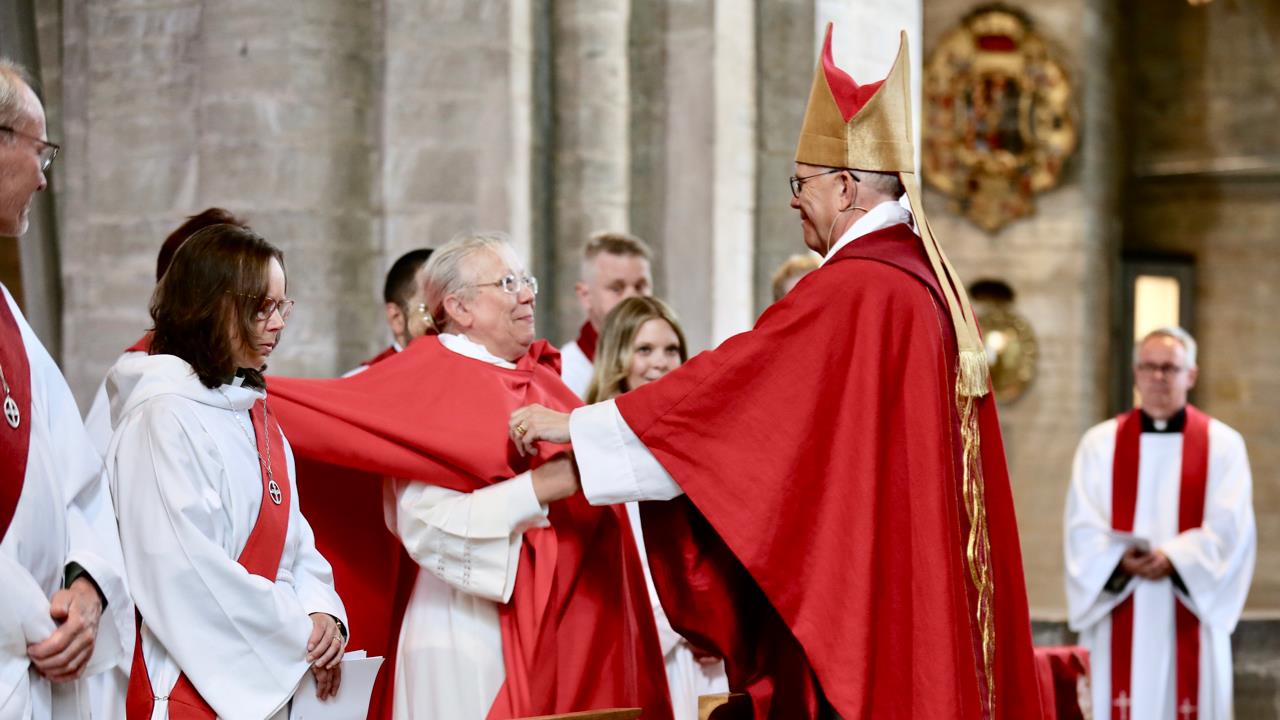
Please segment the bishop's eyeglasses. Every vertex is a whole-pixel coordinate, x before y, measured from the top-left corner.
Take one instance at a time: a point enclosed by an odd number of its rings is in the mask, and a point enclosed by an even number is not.
[[[834,168],[822,172],[816,173],[806,176],[790,176],[789,181],[790,187],[793,197],[799,198],[803,188],[803,184],[812,179],[823,176],[843,172],[848,172],[855,182],[862,182],[859,176],[844,168]]]

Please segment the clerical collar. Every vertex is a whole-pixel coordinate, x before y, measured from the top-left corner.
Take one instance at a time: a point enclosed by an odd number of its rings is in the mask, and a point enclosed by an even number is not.
[[[235,387],[243,387],[260,392],[266,392],[266,382],[262,372],[266,369],[265,365],[261,370],[249,368],[239,368],[236,372],[226,383]]]
[[[863,236],[882,229],[898,224],[912,225],[912,214],[897,200],[885,200],[873,208],[852,224],[848,230],[833,244],[820,264],[824,264],[846,246]]]
[[[1186,411],[1185,407],[1166,420],[1155,420],[1144,411],[1140,412],[1141,424],[1141,433],[1182,433],[1186,423]]]

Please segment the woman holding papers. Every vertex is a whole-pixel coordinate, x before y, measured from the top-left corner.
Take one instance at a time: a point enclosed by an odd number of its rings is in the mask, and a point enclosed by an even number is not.
[[[261,372],[278,342],[294,301],[287,298],[282,252],[251,231],[228,225],[216,225],[197,232],[182,246],[152,299],[153,326],[149,355],[120,360],[107,378],[115,431],[108,450],[107,467],[117,510],[126,567],[138,613],[137,638],[127,702],[129,720],[153,718],[282,718],[306,671],[314,673],[319,697],[336,694],[346,636],[344,607],[333,586],[330,565],[315,549],[313,533],[297,507],[293,455],[270,409]]]

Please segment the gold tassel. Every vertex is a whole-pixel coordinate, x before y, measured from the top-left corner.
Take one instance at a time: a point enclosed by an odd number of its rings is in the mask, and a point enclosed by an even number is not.
[[[985,396],[989,389],[989,367],[985,350],[974,350],[962,349],[959,353],[957,383],[957,394],[962,397],[975,398]]]

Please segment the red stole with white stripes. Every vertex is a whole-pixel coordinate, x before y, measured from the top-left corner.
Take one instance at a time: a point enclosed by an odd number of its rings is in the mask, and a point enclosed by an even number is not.
[[[1207,484],[1209,416],[1188,404],[1184,429],[1179,494],[1178,529],[1180,533],[1202,525]],[[1119,531],[1132,532],[1137,499],[1142,424],[1140,410],[1136,409],[1119,417],[1113,465],[1112,508],[1112,527]],[[1175,595],[1176,661],[1176,702],[1180,713],[1179,720],[1194,720],[1198,717],[1200,621]],[[1133,598],[1131,594],[1112,612],[1111,643],[1111,720],[1130,720],[1133,628]]]
[[[275,581],[277,576],[288,530],[291,496],[286,455],[280,425],[273,415],[269,416],[264,402],[260,399],[251,408],[250,415],[256,438],[263,493],[258,518],[237,561],[251,573]],[[141,614],[136,615],[135,649],[126,700],[126,716],[128,720],[150,720],[157,697],[151,685],[143,654],[141,631]],[[196,689],[186,675],[182,673],[167,697],[169,720],[215,720],[216,714]],[[271,457],[270,473],[265,459]],[[270,442],[270,453],[265,445]]]

